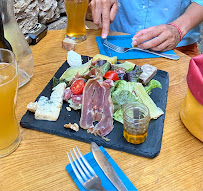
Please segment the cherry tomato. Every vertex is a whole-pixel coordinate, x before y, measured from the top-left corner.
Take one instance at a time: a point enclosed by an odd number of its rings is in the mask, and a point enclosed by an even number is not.
[[[76,95],[78,94],[82,94],[85,84],[85,82],[81,79],[76,80],[72,85],[71,88],[72,93]]]
[[[114,80],[112,81],[116,81],[120,79],[119,78],[118,74],[114,71],[107,71],[104,76],[104,78]]]

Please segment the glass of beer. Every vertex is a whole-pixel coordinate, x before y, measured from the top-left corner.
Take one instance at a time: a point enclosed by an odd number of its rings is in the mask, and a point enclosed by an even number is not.
[[[18,80],[17,65],[14,54],[9,50],[0,48],[0,158],[9,154],[15,150],[18,146],[20,142],[20,136],[19,127],[16,119],[15,112],[16,99],[17,95],[18,85]]]
[[[85,18],[88,6],[88,0],[64,0],[65,2],[65,7],[67,16],[67,20],[66,37],[69,38],[70,38],[78,42],[84,41],[86,38],[86,37]]]

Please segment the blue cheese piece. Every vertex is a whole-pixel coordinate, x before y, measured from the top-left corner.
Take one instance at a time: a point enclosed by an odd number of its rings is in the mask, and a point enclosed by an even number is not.
[[[64,91],[66,87],[66,83],[61,83],[54,87],[53,90],[49,100],[47,97],[43,96],[40,97],[38,101],[39,102],[32,103],[32,102],[28,104],[27,109],[33,112],[35,112],[35,119],[40,120],[56,121],[58,119],[61,109],[63,102],[63,97]]]
[[[57,108],[61,108],[63,103],[63,99],[64,91],[66,87],[66,83],[61,83],[59,84],[53,88],[53,91],[50,97],[50,102],[52,102]]]
[[[35,103],[31,102],[27,105],[27,109],[32,112],[35,112],[37,109],[37,102],[33,102]]]
[[[37,106],[37,110],[35,112],[35,119],[42,120],[55,121],[57,120],[60,113],[60,108],[57,107],[54,103],[55,102],[51,102],[47,97],[43,96],[41,96],[38,101]]]

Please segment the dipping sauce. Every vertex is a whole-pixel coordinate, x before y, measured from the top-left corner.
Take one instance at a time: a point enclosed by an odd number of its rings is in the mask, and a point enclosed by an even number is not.
[[[133,102],[135,103],[131,103],[127,104],[124,106],[123,117],[124,126],[123,135],[127,141],[134,144],[138,144],[142,143],[146,140],[150,118],[149,111],[147,107],[143,104],[138,102]]]

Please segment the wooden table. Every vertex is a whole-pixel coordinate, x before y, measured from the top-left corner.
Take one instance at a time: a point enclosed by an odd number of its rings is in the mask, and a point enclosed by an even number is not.
[[[186,77],[190,58],[176,50],[176,52],[181,58],[177,61],[172,61],[164,58],[144,59],[130,60],[139,65],[147,63],[154,65],[159,69],[167,71],[170,79],[165,121],[161,152],[156,158],[150,159],[110,149],[106,149],[107,151],[128,177],[138,190],[156,190],[165,191],[174,190],[178,191],[195,190],[203,190],[203,144],[189,133],[180,120],[179,113],[180,106],[187,91]],[[60,190],[67,191],[76,190],[78,189],[64,167],[69,163],[65,152],[76,146],[82,148],[82,152],[86,153],[90,152],[90,144],[32,130],[21,128],[22,141],[17,150],[9,156],[0,159],[0,191],[44,191],[48,190],[53,191]],[[30,102],[34,101],[58,69],[66,59],[67,51],[61,48],[61,43],[64,38],[65,30],[49,31],[46,37],[36,45],[32,47],[34,59],[34,75],[28,84],[19,89],[17,103],[17,118],[19,122],[26,110],[26,105]],[[88,30],[88,39],[76,47],[76,53],[92,56],[100,52],[96,44],[95,37],[100,35],[102,31],[96,30]]]

